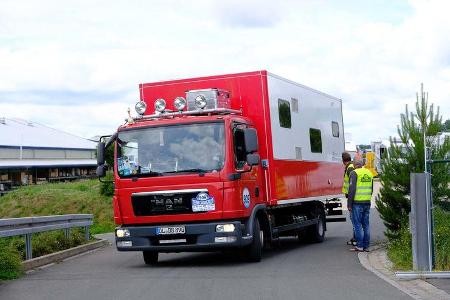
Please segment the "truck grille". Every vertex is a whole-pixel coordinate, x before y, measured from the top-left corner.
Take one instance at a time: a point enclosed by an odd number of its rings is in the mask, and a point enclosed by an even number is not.
[[[169,194],[136,195],[132,195],[131,199],[132,203],[133,209],[135,216],[145,216],[158,215],[169,214],[192,213],[192,199],[197,196],[198,192],[191,193],[183,193],[175,194],[167,195]]]

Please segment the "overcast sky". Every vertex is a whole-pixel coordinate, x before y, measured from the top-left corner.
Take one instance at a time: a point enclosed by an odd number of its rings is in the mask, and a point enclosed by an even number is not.
[[[346,1],[261,1],[226,0],[164,1],[59,1],[14,1],[0,0],[0,116],[24,118],[85,137],[111,133],[123,122],[128,107],[132,108],[139,98],[138,83],[190,77],[266,69],[271,72],[343,99],[344,120],[346,132],[351,132],[356,143],[366,143],[379,138],[385,139],[396,134],[396,127],[406,104],[412,105],[422,82],[429,93],[431,102],[439,105],[445,120],[450,117],[450,1],[402,1],[398,0]]]

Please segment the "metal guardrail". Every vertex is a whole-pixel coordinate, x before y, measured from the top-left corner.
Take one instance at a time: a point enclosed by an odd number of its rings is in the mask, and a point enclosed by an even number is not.
[[[419,279],[450,279],[450,272],[442,271],[431,271],[417,272],[411,271],[413,272],[395,272],[395,276],[400,279],[410,280]]]
[[[58,215],[52,216],[32,217],[18,218],[0,219],[0,237],[8,237],[24,235],[25,237],[26,249],[26,260],[32,259],[32,234],[42,232],[57,230],[64,230],[65,236],[70,237],[70,229],[76,227],[85,227],[85,236],[86,240],[89,240],[89,228],[93,223],[93,214],[72,214],[70,215]]]

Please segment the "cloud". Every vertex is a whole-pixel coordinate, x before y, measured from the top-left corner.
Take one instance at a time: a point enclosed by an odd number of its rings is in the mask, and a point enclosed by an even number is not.
[[[201,0],[193,2],[155,1],[100,2],[43,0],[38,2],[3,1],[0,15],[0,116],[17,117],[34,120],[84,136],[110,131],[123,121],[127,107],[133,107],[138,98],[137,83],[264,69],[343,99],[345,131],[352,132],[355,143],[367,143],[381,135],[383,139],[396,134],[396,126],[406,103],[412,104],[422,81],[430,95],[430,100],[440,106],[445,118],[450,118],[450,91],[447,86],[450,79],[450,21],[447,15],[450,5],[445,1],[377,1],[366,3],[358,1],[340,2],[336,4],[323,1],[212,1]]]
[[[119,98],[123,98],[127,95],[125,91],[121,92],[117,91],[113,92],[92,90],[86,91],[76,91],[64,89],[62,90],[26,90],[0,91],[0,104],[3,103],[13,102],[18,105],[27,104],[41,105],[45,106],[50,105],[55,105],[74,106],[86,104],[95,104],[99,105],[113,101]]]
[[[248,1],[231,0],[227,1],[217,1],[214,6],[215,16],[217,16],[220,24],[226,26],[240,28],[263,28],[276,26],[275,25],[282,20],[282,11],[281,7],[284,6],[278,2],[250,0]]]

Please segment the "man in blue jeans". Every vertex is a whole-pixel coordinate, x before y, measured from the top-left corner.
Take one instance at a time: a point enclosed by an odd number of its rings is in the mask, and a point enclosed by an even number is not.
[[[351,172],[349,180],[348,209],[351,212],[355,236],[357,243],[356,247],[351,248],[350,251],[369,251],[370,239],[370,234],[369,221],[371,201],[373,190],[373,176],[369,169],[364,168],[361,160],[356,160],[353,162],[355,169]]]

